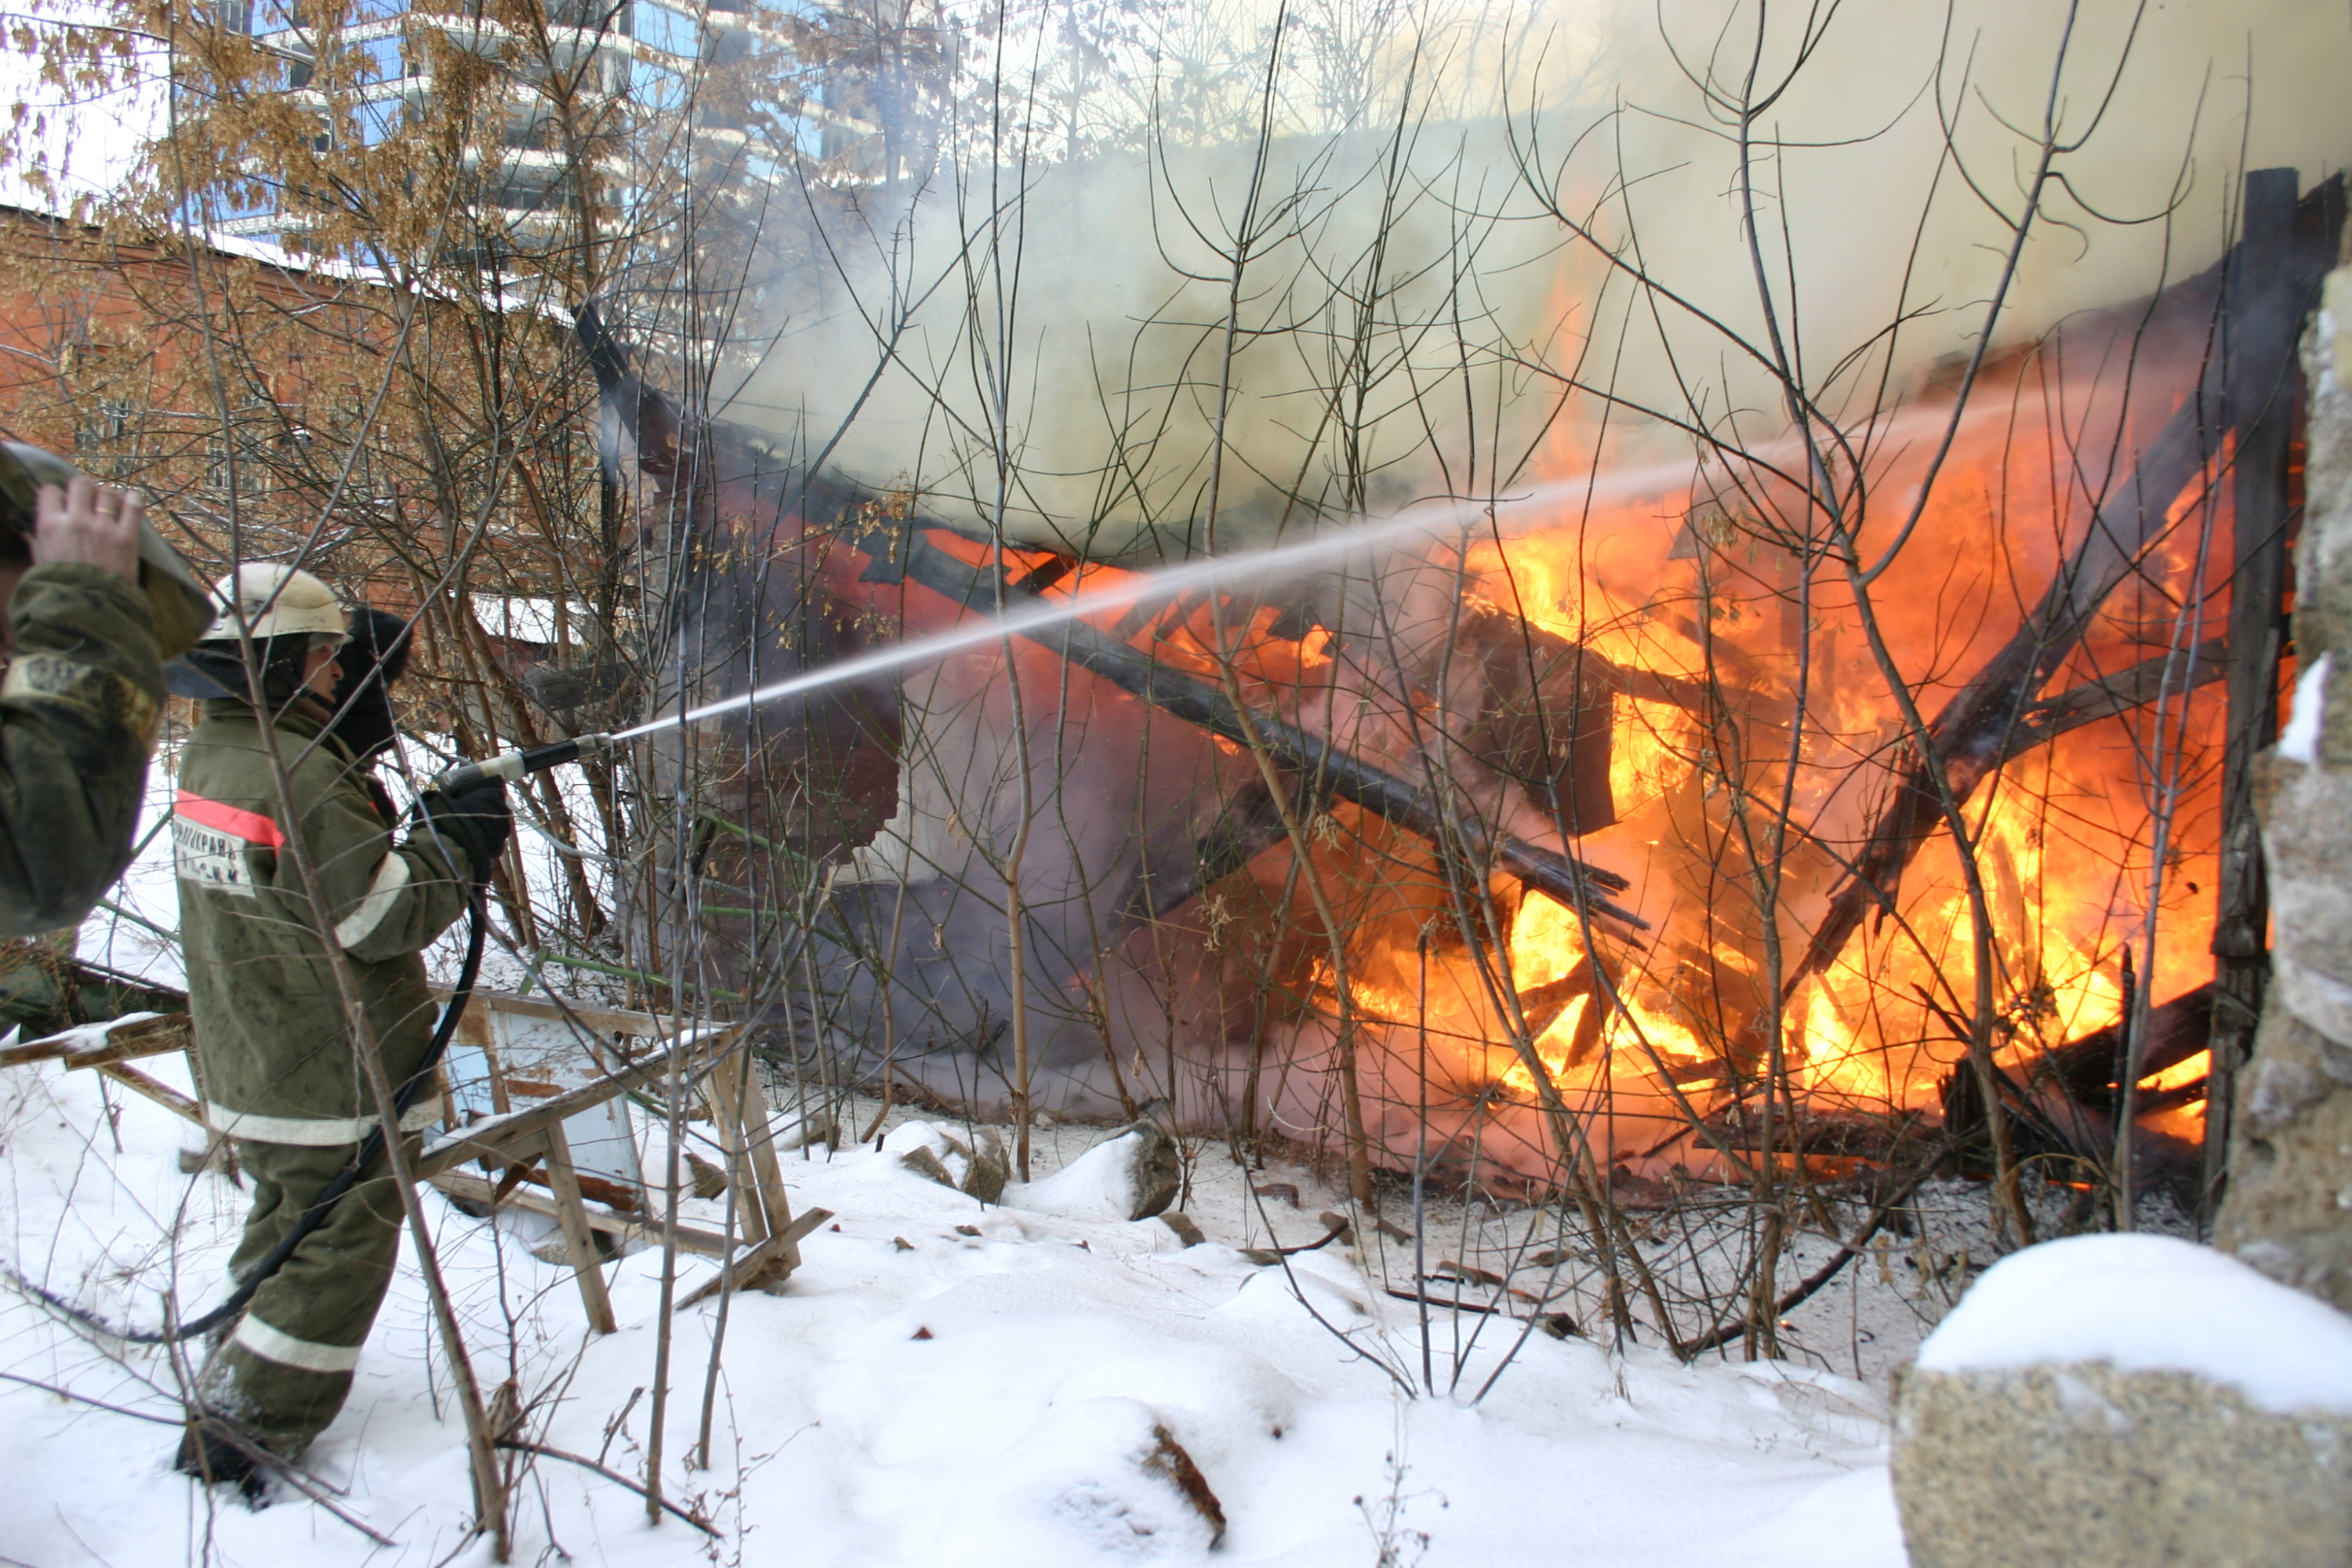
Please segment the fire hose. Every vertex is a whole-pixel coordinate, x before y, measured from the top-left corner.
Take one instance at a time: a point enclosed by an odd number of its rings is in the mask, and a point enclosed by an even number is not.
[[[430,781],[429,788],[453,796],[491,781],[512,783],[551,767],[604,754],[614,746],[614,736],[597,732],[511,752],[453,767]]]

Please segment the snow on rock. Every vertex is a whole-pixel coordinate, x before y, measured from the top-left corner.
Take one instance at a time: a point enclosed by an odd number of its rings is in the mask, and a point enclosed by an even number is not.
[[[1879,1398],[1849,1380],[1771,1363],[1681,1365],[1659,1351],[1526,1334],[1515,1321],[1437,1313],[1428,1351],[1436,1393],[1423,1393],[1416,1309],[1377,1291],[1339,1246],[1261,1268],[1245,1257],[1244,1180],[1203,1159],[1188,1208],[1212,1238],[1189,1248],[1160,1221],[992,1206],[907,1168],[903,1148],[939,1149],[917,1131],[894,1149],[808,1150],[782,1163],[795,1210],[821,1205],[841,1216],[801,1243],[805,1261],[782,1293],[733,1299],[716,1383],[704,1375],[720,1319],[715,1300],[675,1315],[663,1468],[665,1493],[720,1531],[712,1560],[858,1568],[1076,1568],[1138,1563],[1353,1568],[1382,1559],[1430,1567],[1900,1568]],[[171,1473],[179,1415],[173,1363],[156,1352],[86,1339],[19,1294],[0,1291],[0,1370],[46,1385],[0,1382],[0,1458],[16,1502],[0,1513],[0,1559],[53,1564],[220,1562],[274,1568],[404,1568],[487,1563],[488,1544],[466,1540],[469,1495],[462,1434],[408,1243],[398,1277],[359,1363],[352,1401],[308,1458],[342,1510],[398,1543],[384,1549],[313,1504],[284,1493],[261,1513]],[[48,1066],[0,1078],[0,1260],[117,1321],[156,1321],[166,1288],[188,1312],[216,1300],[248,1195],[216,1173],[180,1174],[174,1119],[142,1099],[117,1097],[111,1123],[99,1076]],[[617,1333],[591,1335],[568,1268],[530,1256],[547,1223],[526,1215],[479,1222],[428,1202],[442,1270],[484,1384],[516,1382],[530,1438],[641,1477],[647,1456],[664,1259],[656,1247],[606,1266]],[[675,1521],[649,1527],[640,1498],[575,1465],[532,1460],[515,1494],[516,1560],[663,1568],[702,1560],[705,1539]],[[718,1230],[724,1203],[688,1200],[679,1217]],[[1182,1479],[1180,1451],[1224,1519],[1224,1535]],[[677,1294],[710,1277],[709,1258],[678,1258]],[[1105,1198],[1102,1160],[1063,1184]],[[708,1467],[690,1468],[709,1387]]]
[[[883,1152],[895,1155],[907,1169],[935,1182],[990,1203],[998,1200],[1009,1177],[1009,1165],[1000,1136],[992,1129],[982,1128],[967,1132],[924,1121],[909,1121],[892,1130],[882,1141]]]
[[[1172,1138],[1157,1126],[1145,1121],[1110,1134],[1055,1173],[1038,1181],[1008,1188],[1003,1201],[1009,1206],[1073,1218],[1104,1221],[1141,1220],[1161,1214],[1175,1200],[1182,1171]]]
[[[2100,1361],[2126,1371],[2184,1371],[2237,1389],[2262,1407],[2282,1413],[2305,1407],[2352,1412],[2352,1319],[2315,1298],[2275,1282],[2226,1254],[2175,1237],[2137,1234],[2085,1236],[2046,1243],[2014,1253],[1986,1272],[1923,1345],[1916,1364],[1921,1371],[1956,1373]]]
[[[1892,1474],[1913,1568],[1974,1568],[1989,1563],[2061,1562],[2074,1568],[2137,1568],[2149,1562],[2335,1568],[2352,1561],[2352,1319],[2214,1250],[2167,1237],[2131,1235],[2075,1237],[2024,1249],[1989,1269],[1927,1342],[1897,1399]]]

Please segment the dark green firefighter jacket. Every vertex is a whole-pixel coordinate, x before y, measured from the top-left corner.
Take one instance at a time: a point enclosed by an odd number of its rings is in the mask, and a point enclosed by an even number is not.
[[[77,563],[37,564],[25,575],[8,605],[14,646],[0,694],[0,938],[24,937],[76,924],[121,875],[130,859],[163,696],[162,663],[150,598],[139,586],[103,568]]]
[[[357,1142],[373,1123],[377,1103],[362,1072],[319,930],[332,929],[349,957],[370,1025],[395,1089],[422,1063],[436,1014],[419,952],[463,911],[468,885],[465,853],[424,831],[402,848],[369,795],[362,770],[336,740],[321,737],[322,715],[307,700],[278,715],[274,730],[290,776],[293,820],[281,809],[258,714],[241,701],[205,701],[200,723],[183,751],[173,832],[191,1004],[209,1123],[227,1135],[272,1143],[325,1146]],[[311,909],[289,839],[297,835],[309,847],[324,894],[324,910]],[[427,1100],[405,1119],[413,1128],[434,1117],[438,1105]]]

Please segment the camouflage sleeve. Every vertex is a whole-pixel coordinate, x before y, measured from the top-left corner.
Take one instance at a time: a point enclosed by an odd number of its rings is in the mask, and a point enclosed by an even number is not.
[[[305,840],[314,857],[339,944],[362,961],[375,962],[423,950],[464,910],[468,883],[436,841],[427,841],[394,848],[388,826],[348,765],[321,748],[302,770],[308,784],[320,773],[329,778],[302,805]],[[290,857],[281,857],[280,882],[291,883]]]
[[[80,563],[37,565],[25,576],[9,605],[14,650],[0,693],[0,937],[23,936],[71,925],[84,916],[129,864],[163,697],[161,660],[148,600],[132,583],[102,568]]]

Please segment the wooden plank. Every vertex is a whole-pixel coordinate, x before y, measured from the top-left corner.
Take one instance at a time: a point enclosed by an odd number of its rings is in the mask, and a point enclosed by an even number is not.
[[[546,1130],[544,1164],[554,1200],[557,1222],[563,1235],[592,1331],[606,1334],[615,1331],[616,1324],[601,1270],[601,1261],[592,1237],[568,1142],[559,1123]]]
[[[750,1087],[742,1099],[743,1124],[739,1132],[749,1148],[769,1235],[782,1243],[782,1256],[785,1270],[796,1269],[801,1264],[789,1200],[782,1175],[766,1099],[746,1058],[740,1053],[730,1053],[738,1061]]]
[[[451,1044],[469,1047],[482,1053],[493,1114],[503,1116],[513,1110],[507,1075],[501,1058],[490,1006],[474,1006],[470,1003],[459,1016]],[[453,1126],[457,1121],[454,1099],[450,1103],[451,1113],[446,1119]],[[445,1008],[449,1004],[446,993],[436,992]]]
[[[176,1012],[106,1026],[86,1026],[0,1050],[0,1068],[47,1060],[64,1058],[68,1068],[98,1068],[109,1061],[134,1059],[186,1049],[191,1037],[188,1014]],[[86,1046],[93,1029],[106,1028],[100,1045]]]
[[[640,1194],[636,1189],[598,1176],[581,1168],[574,1157],[574,1174],[583,1198],[600,1204],[620,1214],[635,1214],[643,1211],[646,1205],[639,1201]],[[548,1185],[544,1176],[532,1171],[525,1173],[523,1179],[541,1186]]]
[[[748,1145],[743,1119],[749,1099],[741,1053],[730,1050],[719,1056],[706,1082],[705,1098],[718,1129],[726,1160],[728,1178],[737,1197],[737,1226],[746,1245],[755,1246],[764,1241],[777,1227],[768,1223],[767,1208]]]
[[[197,1101],[120,1062],[109,1062],[100,1066],[97,1070],[199,1126],[210,1131]]]
[[[832,1211],[814,1206],[776,1236],[737,1257],[734,1267],[737,1289],[755,1288],[771,1289],[781,1285],[798,1266],[785,1259],[798,1258],[798,1242],[834,1216]],[[727,1280],[727,1268],[723,1260],[719,1273],[677,1302],[676,1310],[684,1310],[717,1293]]]
[[[590,1227],[626,1241],[659,1246],[663,1237],[662,1226],[639,1223],[583,1205],[582,1215]],[[467,1172],[450,1170],[435,1173],[430,1179],[433,1185],[453,1198],[481,1206],[489,1206],[496,1188],[488,1180]],[[701,1256],[719,1257],[726,1251],[726,1238],[717,1233],[680,1224],[677,1231],[679,1247]],[[558,1219],[556,1202],[529,1189],[518,1189],[493,1206],[516,1208]]]
[[[63,1058],[70,1047],[68,1041],[84,1033],[79,1030],[70,1036],[55,1036],[0,1049],[0,1068],[14,1068]]]
[[[511,1121],[475,1124],[491,1130],[485,1136],[476,1137],[472,1127],[442,1136],[427,1148],[416,1171],[420,1178],[428,1178],[444,1169],[478,1162],[511,1166],[527,1165],[544,1152],[546,1128],[540,1126],[516,1127]]]
[[[447,1135],[426,1148],[420,1156],[416,1173],[425,1178],[463,1163],[483,1158],[511,1159],[500,1151],[519,1147],[511,1141],[521,1134],[540,1131],[627,1090],[656,1081],[668,1070],[677,1047],[669,1051],[635,1062],[602,1079],[500,1117],[490,1118]]]
[[[194,1039],[189,1018],[185,1014],[167,1015],[109,1031],[105,1043],[95,1049],[68,1052],[63,1062],[68,1070],[101,1068],[110,1063],[187,1052]]]
[[[568,1023],[592,1030],[644,1039],[667,1041],[690,1030],[701,1028],[733,1028],[730,1021],[700,1019],[682,1015],[660,1015],[494,992],[476,991],[473,1001],[492,1010],[530,1018]],[[449,994],[445,988],[434,988],[436,999],[446,1003]]]

